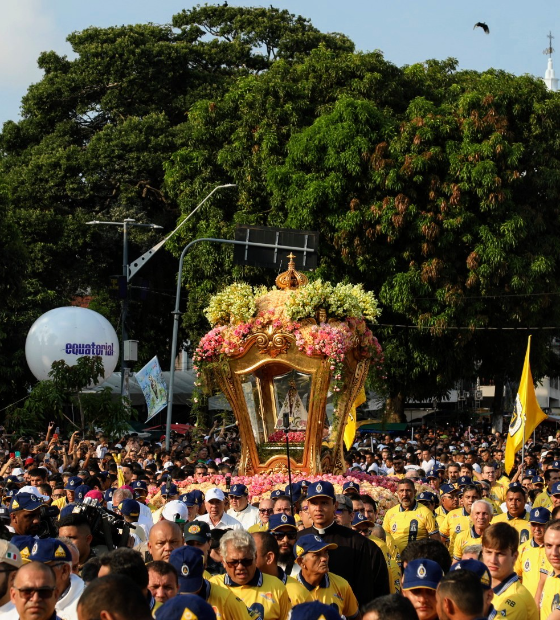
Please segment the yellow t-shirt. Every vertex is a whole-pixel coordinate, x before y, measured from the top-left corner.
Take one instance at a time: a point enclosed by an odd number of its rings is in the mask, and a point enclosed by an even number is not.
[[[560,604],[560,573],[555,575],[553,570],[546,579],[544,586],[540,603],[540,616],[541,620],[546,620],[552,611],[556,609]]]
[[[491,487],[489,495],[490,499],[491,499],[499,505],[505,501],[507,491],[502,484],[495,482]]]
[[[217,620],[250,620],[249,612],[244,602],[239,598],[229,589],[210,582],[207,579],[203,585],[205,594],[204,598],[212,607],[216,615]]]
[[[302,603],[309,602],[313,602],[309,591],[300,583],[293,577],[287,576],[285,584],[292,606]]]
[[[453,510],[448,513],[443,521],[439,532],[446,538],[449,539],[449,549],[451,553],[453,551],[455,538],[459,532],[463,531],[469,528],[472,523],[470,516],[463,507]]]
[[[387,533],[391,533],[400,552],[412,541],[425,539],[439,531],[435,518],[432,512],[420,503],[416,502],[410,510],[403,510],[400,505],[394,506],[386,512],[383,522],[383,528]]]
[[[538,546],[532,539],[520,545],[518,549],[518,557],[515,564],[515,570],[524,585],[534,598],[539,583],[541,572],[540,570],[543,565],[543,558],[546,559],[544,546]]]
[[[350,585],[345,579],[332,573],[326,574],[319,585],[314,587],[305,582],[304,578],[301,572],[297,576],[298,582],[304,586],[309,592],[313,601],[318,601],[330,606],[336,608],[339,614],[350,620],[358,615],[359,611],[359,605]]]
[[[498,586],[494,589],[494,596],[492,600],[492,604],[497,613],[495,617],[500,618],[504,617],[510,620],[539,620],[539,613],[534,599],[526,588],[522,584],[517,574],[514,573]]]
[[[482,536],[477,534],[472,525],[467,529],[458,533],[454,541],[454,545],[452,555],[453,559],[457,561],[462,559],[464,550],[467,546],[474,545],[480,545]]]
[[[401,594],[400,577],[400,570],[398,564],[392,557],[388,547],[384,541],[372,535],[368,538],[377,545],[383,553],[390,578],[390,594]]]
[[[520,539],[520,544],[528,541],[531,537],[531,531],[529,521],[529,514],[526,510],[523,517],[511,517],[507,512],[493,517],[491,523],[494,524],[503,522],[508,524],[515,528],[518,531]]]
[[[291,607],[290,599],[286,588],[282,582],[275,577],[264,574],[257,570],[252,580],[247,585],[236,585],[227,575],[216,575],[210,580],[210,584],[216,584],[220,587],[226,587],[244,602],[249,611],[257,612],[263,620],[285,620]]]
[[[533,504],[533,508],[545,507],[552,512],[553,506],[552,502],[551,497],[548,492],[548,489],[546,489],[537,496]]]

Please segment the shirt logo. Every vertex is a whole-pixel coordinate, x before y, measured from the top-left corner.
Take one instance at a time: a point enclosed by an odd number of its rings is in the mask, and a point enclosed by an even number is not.
[[[271,592],[260,592],[259,595],[266,600],[270,602],[274,603],[274,600]]]
[[[525,572],[529,572],[530,571],[531,565],[530,560],[526,560],[526,561],[524,564],[523,569]]]
[[[397,530],[397,524],[395,523],[393,523],[391,527],[392,532],[396,532]]]

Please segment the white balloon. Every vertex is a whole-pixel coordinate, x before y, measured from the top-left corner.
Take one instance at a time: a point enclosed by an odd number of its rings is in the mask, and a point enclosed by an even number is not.
[[[31,371],[38,380],[50,379],[48,374],[54,361],[63,360],[70,366],[75,365],[79,357],[87,356],[101,356],[104,368],[104,375],[98,379],[100,384],[113,373],[119,358],[119,343],[117,335],[113,327],[106,318],[94,311],[80,307],[72,306],[54,309],[44,314],[35,321],[28,333],[25,348],[26,359]]]

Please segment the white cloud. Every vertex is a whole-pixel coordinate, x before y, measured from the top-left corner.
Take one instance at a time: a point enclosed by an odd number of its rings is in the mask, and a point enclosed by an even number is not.
[[[0,21],[0,82],[4,88],[21,90],[22,94],[31,83],[38,81],[41,77],[41,72],[37,65],[37,59],[40,53],[44,51],[61,47],[65,37],[57,27],[53,10],[48,0],[8,0],[2,3],[2,17]]]

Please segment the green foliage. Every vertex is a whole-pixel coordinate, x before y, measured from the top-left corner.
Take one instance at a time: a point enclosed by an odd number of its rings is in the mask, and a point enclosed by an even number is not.
[[[51,379],[39,382],[33,389],[21,408],[9,408],[6,423],[9,429],[20,434],[36,433],[44,424],[45,419],[58,421],[62,424],[70,423],[76,426],[68,414],[69,408],[77,408],[79,415],[79,429],[84,433],[92,433],[98,428],[103,428],[104,432],[110,436],[120,436],[128,427],[128,422],[134,413],[129,404],[123,404],[122,400],[113,396],[109,387],[94,393],[81,393],[89,386],[98,382],[103,373],[103,365],[101,357],[79,357],[74,366],[68,366],[64,360],[54,361],[49,375]]]

